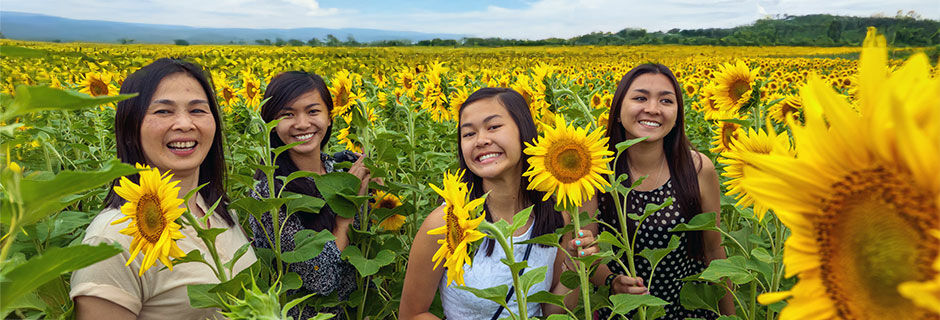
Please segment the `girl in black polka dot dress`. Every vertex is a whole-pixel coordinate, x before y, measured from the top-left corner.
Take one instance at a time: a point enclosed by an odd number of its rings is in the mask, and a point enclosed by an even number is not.
[[[629,186],[640,177],[647,176],[622,202],[628,212],[641,214],[648,204],[660,204],[670,197],[674,198],[674,203],[649,216],[637,230],[637,223],[628,217],[627,226],[630,233],[637,232],[635,251],[667,247],[672,234],[680,237],[680,245],[659,263],[650,283],[650,265],[646,259],[637,255],[634,260],[637,277],[629,277],[616,261],[598,267],[591,280],[596,286],[609,286],[611,294],[650,294],[668,302],[664,319],[718,318],[713,312],[704,310],[686,310],[679,301],[679,293],[683,284],[679,279],[702,272],[710,261],[726,258],[719,233],[715,231],[674,233],[668,231],[677,225],[690,221],[692,217],[703,212],[720,212],[720,195],[718,178],[714,165],[709,158],[693,150],[684,130],[684,110],[680,87],[674,75],[667,67],[657,64],[644,64],[633,69],[622,78],[615,93],[607,126],[610,150],[616,152],[615,146],[622,141],[642,137],[648,138],[627,149],[615,165],[616,175],[627,174],[631,178],[623,184]],[[593,212],[600,208],[599,219],[616,228],[620,226],[612,196],[605,194],[584,204],[582,211]],[[719,306],[722,314],[735,314],[730,295],[725,295]],[[603,319],[609,317],[609,310],[599,312]],[[587,228],[597,235],[597,224]],[[620,261],[629,267],[629,261]]]

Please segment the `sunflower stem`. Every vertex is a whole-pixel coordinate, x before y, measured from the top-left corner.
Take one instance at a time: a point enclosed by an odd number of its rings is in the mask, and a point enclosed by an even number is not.
[[[579,277],[581,297],[584,304],[584,311],[585,319],[592,319],[591,312],[591,306],[588,291],[588,281],[587,274],[584,263],[580,261],[574,261],[577,269],[576,269]],[[567,210],[572,216],[572,218],[575,228],[574,232],[577,234],[581,230],[580,215],[580,211],[577,206],[569,204]]]
[[[209,265],[220,281],[220,283],[228,281],[228,276],[223,267],[215,245],[214,239],[211,240],[203,237],[203,235],[206,230],[200,226],[197,219],[193,215],[191,211],[187,208],[183,215],[184,218],[192,228],[196,230],[197,235],[203,242],[206,246],[213,261],[213,265]]]
[[[516,263],[512,245],[507,241],[507,237],[505,234],[492,224],[486,221],[482,221],[478,229],[488,232],[494,238],[504,251],[507,260],[511,265]],[[515,293],[520,319],[528,319],[526,297],[522,291],[520,278],[518,273],[511,270]]]

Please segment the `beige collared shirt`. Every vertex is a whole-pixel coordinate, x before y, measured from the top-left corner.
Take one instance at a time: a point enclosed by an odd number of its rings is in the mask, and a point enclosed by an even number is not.
[[[91,223],[88,227],[83,243],[93,245],[101,243],[117,243],[125,249],[122,253],[82,269],[75,271],[72,276],[70,296],[73,300],[76,296],[92,296],[111,301],[137,314],[138,319],[165,319],[171,317],[177,319],[201,319],[218,317],[218,310],[213,308],[205,309],[195,309],[191,307],[187,292],[187,285],[218,283],[219,281],[207,265],[197,262],[175,264],[173,270],[165,269],[163,263],[158,261],[139,278],[138,273],[144,256],[140,253],[129,265],[125,265],[130,254],[128,249],[133,238],[118,232],[128,225],[129,221],[116,225],[111,225],[112,222],[124,216],[118,209],[104,209]],[[217,236],[216,244],[219,255],[223,263],[230,261],[237,250],[248,242],[245,234],[238,223],[230,227],[219,215],[214,214],[209,217],[209,225],[216,228],[225,226],[229,229]],[[181,231],[186,237],[177,241],[178,246],[185,253],[195,250],[201,251],[207,261],[212,261],[206,245],[197,236],[194,229],[185,227]],[[247,268],[257,260],[251,248],[234,264],[233,273],[237,273]],[[197,199],[197,204],[205,212],[208,207],[200,195]]]

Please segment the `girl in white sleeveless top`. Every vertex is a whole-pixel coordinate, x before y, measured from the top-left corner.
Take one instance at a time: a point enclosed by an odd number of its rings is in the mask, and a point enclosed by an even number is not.
[[[461,169],[466,170],[462,179],[468,184],[471,199],[478,199],[488,192],[484,208],[487,221],[510,220],[514,214],[532,205],[531,217],[513,236],[514,243],[552,232],[568,222],[568,215],[554,211],[553,200],[542,201],[544,193],[526,189],[527,182],[521,175],[528,168],[527,155],[523,154],[524,142],[532,143],[538,134],[525,99],[519,93],[507,88],[483,88],[470,95],[460,108],[459,117],[458,154]],[[508,311],[499,309],[499,304],[481,299],[468,292],[456,288],[445,275],[444,267],[433,268],[432,257],[440,246],[437,242],[444,235],[427,235],[428,231],[445,225],[443,205],[429,214],[417,234],[411,249],[399,311],[400,319],[438,319],[429,310],[437,288],[440,293],[445,316],[450,319],[492,319],[510,316]],[[546,279],[530,288],[529,295],[542,291],[565,295],[568,306],[572,308],[579,294],[559,284],[560,275],[570,263],[564,253],[553,247],[532,245],[526,260],[527,245],[515,244],[514,249],[515,261],[528,260],[526,271],[547,266]],[[464,266],[465,286],[481,289],[502,285],[512,287],[512,275],[508,267],[498,260],[506,256],[493,239],[486,239],[474,255],[472,266]],[[565,312],[560,307],[548,304],[529,303],[526,310],[530,317]],[[571,252],[593,254],[597,247],[581,248],[573,246],[575,240],[565,240]],[[514,293],[507,303],[514,313],[519,310]]]

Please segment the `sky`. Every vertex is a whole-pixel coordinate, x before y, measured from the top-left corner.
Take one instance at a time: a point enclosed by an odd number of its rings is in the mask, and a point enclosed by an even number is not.
[[[688,29],[745,25],[767,16],[816,14],[820,13],[866,17],[878,14],[893,16],[900,10],[907,12],[913,10],[924,18],[940,20],[940,0],[664,0],[646,1],[624,0],[514,0],[504,1],[424,0],[402,1],[364,0],[222,0],[209,1],[188,0],[3,0],[0,10],[34,13],[77,19],[227,28],[294,28],[309,27],[332,28],[356,28],[460,34],[470,36],[524,39],[563,38],[594,32],[615,32],[625,28],[641,28],[650,31],[664,31],[674,28]]]

